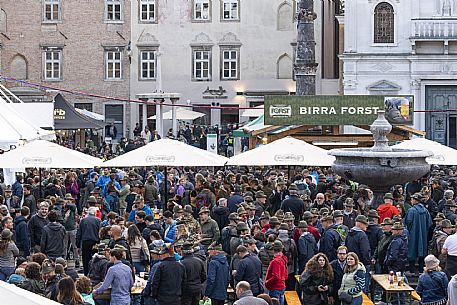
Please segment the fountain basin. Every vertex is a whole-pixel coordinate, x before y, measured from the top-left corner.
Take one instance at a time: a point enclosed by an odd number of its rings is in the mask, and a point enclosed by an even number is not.
[[[416,180],[425,175],[429,172],[430,166],[424,159],[434,154],[428,151],[422,151],[402,149],[393,149],[390,151],[374,151],[370,148],[351,148],[347,149],[335,149],[330,151],[329,154],[337,157],[332,168],[336,173],[346,179],[369,185],[374,192],[386,192],[394,185]]]

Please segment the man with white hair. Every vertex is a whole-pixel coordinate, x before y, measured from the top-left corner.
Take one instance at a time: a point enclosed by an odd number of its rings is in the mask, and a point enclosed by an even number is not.
[[[28,223],[28,227],[30,234],[31,248],[35,253],[41,251],[40,246],[43,229],[49,222],[48,218],[49,206],[48,202],[42,201],[39,205],[39,209],[36,214],[31,217]],[[0,209],[1,211],[1,206]]]
[[[88,210],[88,215],[80,221],[80,224],[77,231],[77,245],[81,245],[81,251],[83,263],[84,275],[88,276],[87,275],[89,271],[89,263],[91,259],[92,255],[92,250],[93,246],[99,243],[99,232],[101,225],[101,220],[95,216],[97,209],[96,207],[90,207]]]

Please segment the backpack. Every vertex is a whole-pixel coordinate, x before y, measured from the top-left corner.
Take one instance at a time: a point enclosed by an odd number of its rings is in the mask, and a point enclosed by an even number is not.
[[[209,199],[207,193],[199,193],[196,198],[196,204],[197,210],[199,210],[203,207],[209,207]]]
[[[295,184],[297,186],[298,190],[298,194],[300,195],[309,194],[309,190],[307,185],[305,184],[303,180],[299,180],[301,181],[296,181]]]
[[[229,253],[231,252],[230,245],[230,241],[232,237],[231,227],[229,226],[227,226],[223,228],[221,232],[221,241],[222,249],[224,252]]]
[[[339,234],[340,238],[340,245],[343,246],[345,245],[345,242],[347,235],[348,232],[345,230],[344,229],[342,225],[338,225],[334,230]]]
[[[434,233],[432,239],[429,243],[428,248],[428,254],[431,254],[435,256],[436,257],[437,257],[441,254],[439,252],[437,240],[439,235],[436,233]]]

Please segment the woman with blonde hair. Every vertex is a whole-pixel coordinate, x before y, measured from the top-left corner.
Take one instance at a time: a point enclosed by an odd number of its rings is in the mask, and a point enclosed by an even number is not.
[[[353,252],[349,252],[346,259],[346,264],[344,268],[344,273],[342,281],[341,287],[338,292],[339,298],[342,304],[351,305],[361,305],[363,299],[362,295],[365,284],[365,276],[366,270],[363,264],[359,260],[357,254]]]
[[[305,269],[300,278],[300,283],[303,293],[303,304],[310,305],[321,305],[328,304],[328,298],[332,293],[332,286],[334,277],[333,270],[329,263],[327,256],[321,253],[318,253],[311,258],[306,264]]]
[[[420,274],[418,281],[418,285],[416,289],[417,293],[421,296],[421,304],[425,304],[442,305],[446,304],[448,296],[448,280],[447,276],[441,269],[439,265],[440,261],[433,255],[428,255],[424,260],[425,265],[424,269],[424,273]]]

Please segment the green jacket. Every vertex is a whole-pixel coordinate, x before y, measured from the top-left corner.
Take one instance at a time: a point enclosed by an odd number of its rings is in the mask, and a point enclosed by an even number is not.
[[[203,222],[200,223],[202,236],[203,239],[201,243],[203,245],[208,246],[213,242],[218,241],[220,237],[220,233],[219,228],[217,222],[209,217],[207,221],[202,223]]]

